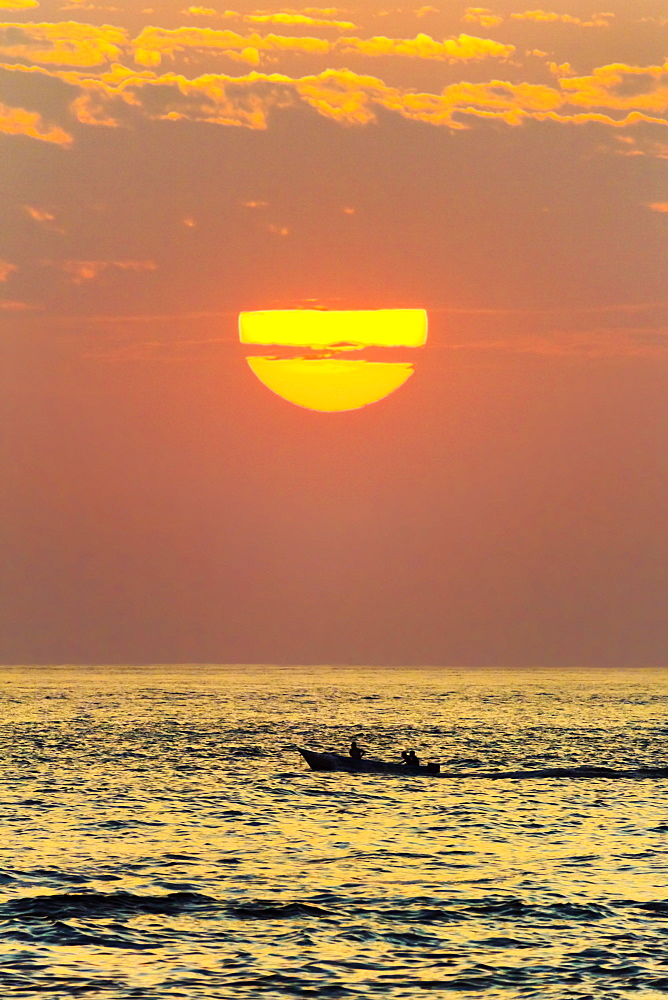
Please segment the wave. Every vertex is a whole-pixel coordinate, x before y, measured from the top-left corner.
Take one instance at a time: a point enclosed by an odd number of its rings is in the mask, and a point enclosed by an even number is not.
[[[139,895],[123,890],[110,893],[93,892],[61,893],[18,898],[0,905],[0,920],[46,920],[85,919],[148,914],[171,916],[198,909],[208,908],[219,905],[216,900],[203,894],[194,892],[174,892],[163,895]]]
[[[320,918],[333,916],[333,913],[317,905],[305,902],[293,902],[278,904],[260,901],[255,901],[250,903],[233,905],[226,907],[228,913],[233,916],[249,919],[284,919],[292,917],[309,916]]]
[[[592,921],[612,917],[616,910],[631,908],[659,918],[668,918],[668,900],[639,901],[628,899],[598,901],[564,900],[547,903],[529,902],[518,897],[493,895],[473,898],[408,897],[398,906],[387,906],[383,900],[368,899],[363,902],[332,891],[303,899],[248,899],[222,900],[198,892],[176,891],[160,895],[140,895],[127,891],[58,893],[16,898],[0,905],[0,921],[25,923],[120,918],[150,914],[176,917],[183,914],[214,913],[236,919],[280,920],[298,917],[345,920],[355,918],[426,923],[486,917],[517,919],[539,922],[550,920]]]
[[[668,767],[641,766],[629,768],[616,768],[604,766],[588,765],[573,766],[528,768],[500,771],[479,771],[459,772],[441,771],[439,777],[454,778],[521,779],[554,778],[596,778],[619,779],[659,779],[668,778]]]

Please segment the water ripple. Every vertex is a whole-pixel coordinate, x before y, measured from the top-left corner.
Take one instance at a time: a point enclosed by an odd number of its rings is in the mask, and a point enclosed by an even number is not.
[[[9,671],[0,736],[3,770],[0,812],[9,834],[0,845],[0,996],[48,999],[92,995],[107,1000],[217,1000],[319,996],[413,1000],[420,995],[484,995],[487,1000],[657,997],[668,990],[665,807],[668,773],[664,753],[668,676],[660,671],[605,675],[604,680],[581,673],[500,675],[474,671],[232,670],[186,669]],[[292,749],[295,743],[339,749],[357,735],[375,754],[391,759],[406,745],[461,776],[438,781],[308,772]]]

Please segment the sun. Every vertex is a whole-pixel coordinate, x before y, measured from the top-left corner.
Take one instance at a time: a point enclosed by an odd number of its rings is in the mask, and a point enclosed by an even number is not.
[[[280,397],[301,407],[322,412],[338,412],[359,409],[389,396],[412,376],[414,368],[411,362],[339,358],[341,352],[362,351],[366,348],[414,348],[424,346],[427,338],[427,313],[422,309],[345,310],[295,309],[291,310],[269,310],[241,313],[239,319],[239,337],[243,344],[308,349],[311,353],[307,356],[248,356],[248,365],[261,382]]]
[[[250,368],[262,383],[278,395],[295,404],[309,409],[331,412],[358,409],[384,398],[404,384],[413,373],[413,365],[406,363],[370,362],[362,360],[346,360],[309,358],[281,359],[262,357],[247,358]]]

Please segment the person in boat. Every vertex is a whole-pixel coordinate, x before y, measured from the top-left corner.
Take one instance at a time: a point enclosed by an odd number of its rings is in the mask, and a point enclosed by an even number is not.
[[[352,740],[349,752],[350,757],[356,760],[360,760],[366,751],[359,747],[356,738]]]
[[[420,760],[416,754],[414,750],[406,751],[405,750],[401,752],[401,757],[405,764],[412,766],[420,766]]]

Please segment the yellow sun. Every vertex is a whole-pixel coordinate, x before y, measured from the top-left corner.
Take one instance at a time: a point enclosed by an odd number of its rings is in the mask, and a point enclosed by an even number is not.
[[[241,343],[322,348],[340,344],[364,347],[419,347],[425,344],[427,337],[427,311],[420,309],[394,309],[339,311],[302,309],[298,310],[276,310],[241,313],[239,326]]]
[[[299,406],[325,412],[335,412],[358,409],[386,397],[406,382],[414,372],[412,363],[340,359],[330,356],[342,351],[361,350],[367,347],[421,347],[427,340],[427,313],[420,309],[395,309],[343,311],[304,310],[272,310],[242,313],[239,319],[240,342],[247,344],[306,348],[319,352],[310,357],[283,357],[249,356],[246,361],[260,381],[279,396]]]
[[[368,362],[363,360],[309,359],[281,359],[262,357],[253,357],[246,360],[261,382],[281,397],[302,407],[327,412],[357,409],[386,397],[407,381],[413,373],[413,365],[405,363]]]

